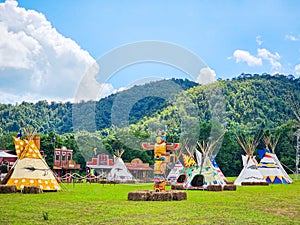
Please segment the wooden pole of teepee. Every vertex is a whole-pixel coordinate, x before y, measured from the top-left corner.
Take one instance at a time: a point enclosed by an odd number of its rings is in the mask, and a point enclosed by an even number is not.
[[[299,141],[300,137],[300,116],[299,111],[300,107],[297,100],[295,98],[291,93],[289,96],[288,102],[292,110],[298,121],[298,123],[294,126],[298,128],[295,134],[296,136],[296,157],[295,174],[295,179],[298,180],[299,170],[299,163],[300,153],[299,151],[300,145]]]
[[[299,170],[299,163],[300,153],[299,151],[300,145],[299,141],[300,137],[300,129],[298,129],[296,133],[296,162],[295,179],[298,180]]]

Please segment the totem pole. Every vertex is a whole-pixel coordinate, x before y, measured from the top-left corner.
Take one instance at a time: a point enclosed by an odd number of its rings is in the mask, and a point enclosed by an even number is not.
[[[148,150],[153,150],[154,152],[154,158],[155,162],[154,167],[154,189],[156,192],[160,192],[165,191],[166,182],[165,175],[166,166],[167,162],[166,163],[167,150],[172,151],[176,150],[180,148],[180,144],[178,143],[167,143],[166,141],[166,137],[164,131],[158,129],[156,138],[154,144],[148,144],[144,142],[141,144],[143,149]]]

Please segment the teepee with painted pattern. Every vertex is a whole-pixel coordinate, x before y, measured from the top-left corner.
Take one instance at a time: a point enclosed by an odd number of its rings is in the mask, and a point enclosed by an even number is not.
[[[13,137],[16,151],[18,159],[12,168],[4,179],[4,184],[9,185],[15,185],[18,190],[22,190],[26,186],[35,186],[39,187],[44,191],[57,191],[62,190],[56,179],[52,171],[47,164],[40,152],[33,139],[34,133],[27,130],[27,135],[26,139],[22,140],[19,138]]]
[[[266,148],[262,150],[258,150],[259,155],[261,156],[261,160],[258,166],[258,169],[261,173],[268,183],[279,184],[286,184],[293,183],[293,181],[284,169],[280,162],[275,153],[275,149],[278,142],[280,136],[278,135],[277,137],[265,136],[264,136],[263,140],[266,146]]]
[[[235,179],[234,184],[240,186],[247,183],[249,184],[256,185],[260,185],[264,183],[266,183],[266,181],[263,176],[258,169],[258,164],[253,154],[255,150],[258,145],[261,138],[261,134],[260,132],[254,137],[248,137],[248,138],[244,135],[236,135],[236,139],[246,154],[246,156],[242,155],[243,168],[236,180]]]

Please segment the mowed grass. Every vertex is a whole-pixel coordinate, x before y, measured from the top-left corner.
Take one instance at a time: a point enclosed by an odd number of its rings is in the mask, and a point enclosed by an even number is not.
[[[184,201],[157,202],[135,201],[128,201],[127,196],[128,192],[136,190],[152,190],[152,184],[130,184],[104,185],[95,183],[91,184],[87,183],[79,184],[62,184],[63,191],[59,192],[51,192],[40,194],[0,194],[0,224],[53,224],[57,225],[62,224],[66,225],[73,224],[300,224],[300,181],[293,184],[287,185],[253,186],[238,187],[236,191],[209,192],[207,191],[187,191],[188,200]],[[44,220],[43,213],[48,213],[48,220]]]

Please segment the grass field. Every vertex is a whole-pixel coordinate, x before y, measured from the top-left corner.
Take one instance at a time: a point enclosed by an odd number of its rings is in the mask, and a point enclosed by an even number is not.
[[[91,184],[87,183],[81,184],[62,184],[63,191],[57,193],[53,192],[40,194],[1,194],[0,213],[0,225],[13,224],[53,224],[57,225],[62,224],[66,225],[73,224],[300,224],[300,181],[290,185],[250,186],[238,187],[236,192],[225,191],[221,192],[195,191],[187,191],[188,200],[184,201],[156,202],[147,202],[127,201],[127,193],[134,190],[152,190],[152,184],[140,184],[136,185],[130,184],[104,185],[95,183]],[[43,213],[48,213],[48,220],[44,220]]]

